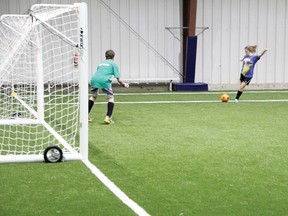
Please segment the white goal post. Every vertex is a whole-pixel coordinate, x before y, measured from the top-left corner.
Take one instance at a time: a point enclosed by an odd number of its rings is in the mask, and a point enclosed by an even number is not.
[[[0,19],[0,123],[0,163],[11,162],[22,162],[43,161],[43,153],[48,146],[56,146],[62,149],[65,160],[88,160],[88,20],[86,3],[76,3],[72,5],[50,4],[37,4],[32,6],[29,15],[3,15]]]

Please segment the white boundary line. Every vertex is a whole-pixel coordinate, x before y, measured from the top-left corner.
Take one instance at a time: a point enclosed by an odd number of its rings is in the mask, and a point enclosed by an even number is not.
[[[143,216],[150,216],[147,212],[136,203],[132,200],[123,192],[112,182],[94,165],[88,160],[82,160],[82,161],[92,172],[110,191],[132,210],[138,215]]]
[[[194,101],[144,101],[126,102],[115,102],[115,104],[169,104],[186,103],[223,103],[219,100],[206,100],[204,101],[196,100]],[[288,99],[281,99],[277,100],[242,100],[238,102],[240,103],[252,103],[275,102],[288,102]],[[97,102],[94,104],[107,104],[107,102]],[[236,103],[232,100],[227,103]]]
[[[250,102],[255,103],[260,102],[258,103],[269,102],[288,102],[288,99],[279,99],[277,100],[242,100],[238,102],[243,103],[241,102],[249,103]]]
[[[218,94],[220,95],[224,93],[231,94],[235,94],[236,96],[237,91],[209,91],[207,92],[159,92],[141,93],[116,93],[113,95],[129,96],[146,95],[211,95]],[[246,91],[243,93],[247,94],[272,93],[288,93],[288,92],[287,90],[279,91],[274,90],[276,91]],[[105,95],[101,93],[100,95]]]

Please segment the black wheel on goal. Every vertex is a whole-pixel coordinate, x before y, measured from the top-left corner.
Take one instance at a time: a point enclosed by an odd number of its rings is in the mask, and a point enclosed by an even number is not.
[[[57,146],[49,146],[51,147],[47,147],[44,152],[44,158],[45,162],[52,163],[60,162],[61,161],[63,157],[63,153],[61,149]]]

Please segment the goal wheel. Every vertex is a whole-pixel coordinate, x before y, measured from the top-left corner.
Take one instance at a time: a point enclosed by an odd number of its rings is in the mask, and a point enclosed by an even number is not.
[[[57,146],[49,146],[51,147],[47,147],[44,152],[44,158],[45,162],[52,163],[60,162],[61,161],[63,157],[63,153],[61,149]]]

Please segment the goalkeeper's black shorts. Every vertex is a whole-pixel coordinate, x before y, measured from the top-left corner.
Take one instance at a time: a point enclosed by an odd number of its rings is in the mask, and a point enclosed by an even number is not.
[[[243,82],[247,85],[249,85],[252,79],[252,77],[245,77],[241,72],[240,79],[241,84]]]
[[[114,94],[112,88],[102,88],[101,90],[108,96],[113,96]],[[99,88],[91,88],[91,94],[95,96],[96,98],[98,96],[99,92]]]

